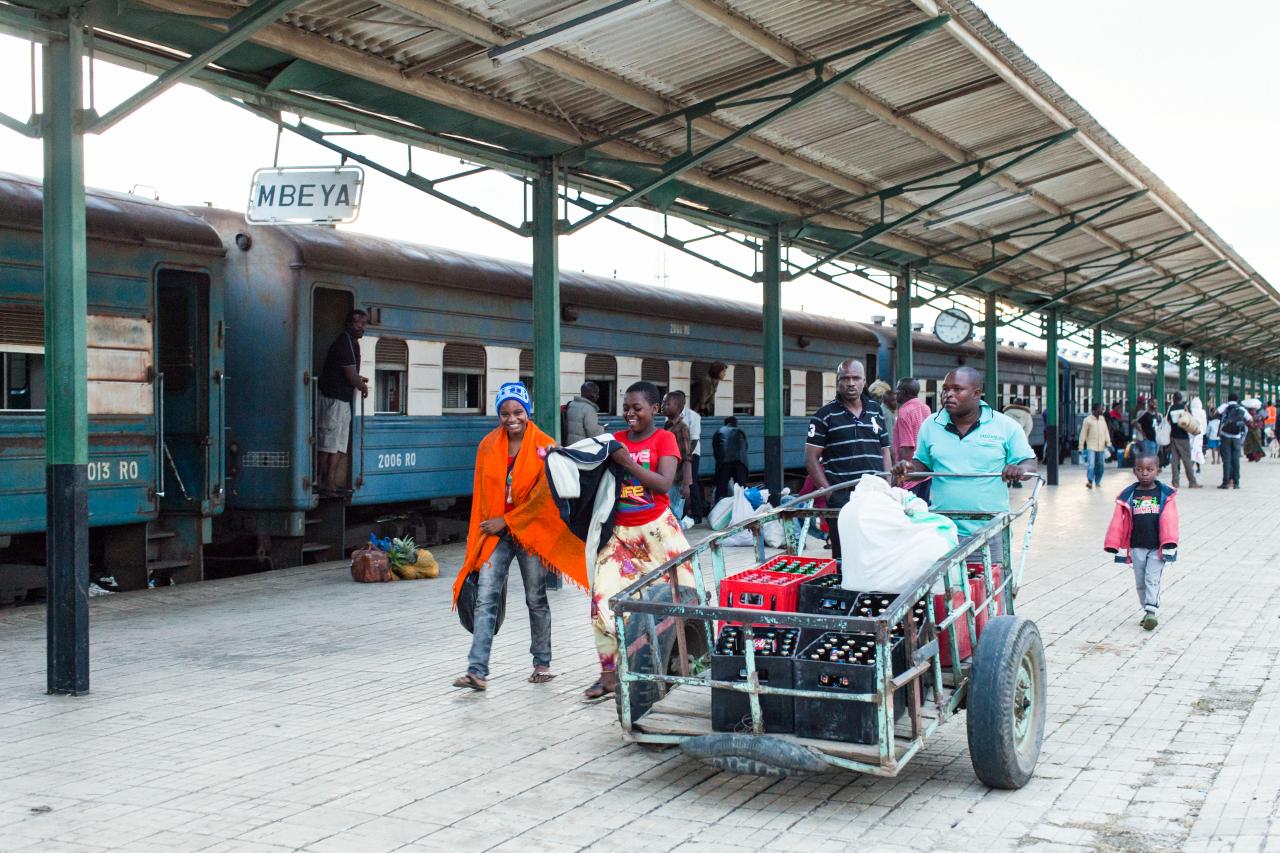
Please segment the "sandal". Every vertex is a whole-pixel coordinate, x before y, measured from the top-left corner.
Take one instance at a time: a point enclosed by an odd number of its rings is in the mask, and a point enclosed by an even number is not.
[[[472,673],[468,672],[458,678],[453,683],[453,687],[468,688],[477,691],[483,691],[487,689],[487,685],[486,681]]]
[[[533,672],[527,680],[529,683],[538,684],[547,683],[557,676],[547,668],[535,668]]]
[[[600,700],[616,692],[616,676],[606,681],[603,673],[600,678],[583,693],[584,699],[591,701]]]

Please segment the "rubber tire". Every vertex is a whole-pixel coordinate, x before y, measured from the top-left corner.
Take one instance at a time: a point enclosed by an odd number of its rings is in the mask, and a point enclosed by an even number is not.
[[[1043,645],[1036,623],[1022,617],[1007,615],[991,619],[985,627],[979,642],[967,691],[967,733],[971,762],[978,779],[991,788],[1015,790],[1024,786],[1033,774],[1041,748],[1046,715],[1047,675]],[[1013,716],[1016,688],[1020,666],[1024,657],[1028,657],[1033,679],[1033,714],[1030,728],[1020,746],[1016,740]]]
[[[621,648],[629,650],[628,665],[631,672],[654,672],[652,649],[649,641],[650,627],[655,625],[655,617],[647,614],[634,614],[627,620],[625,641]],[[662,697],[663,692],[657,682],[632,682],[629,689],[632,721],[637,721]],[[678,653],[674,619],[657,617],[656,625],[659,648],[657,659],[663,662],[661,672],[665,674],[670,671],[670,663]],[[685,624],[686,638],[691,659],[706,654],[707,644],[698,621],[687,620]],[[666,604],[672,603],[671,586],[664,584],[646,589],[646,600]],[[694,604],[698,601],[695,588],[680,586],[682,604]],[[620,721],[622,718],[622,695],[620,690],[615,693],[615,705]]]

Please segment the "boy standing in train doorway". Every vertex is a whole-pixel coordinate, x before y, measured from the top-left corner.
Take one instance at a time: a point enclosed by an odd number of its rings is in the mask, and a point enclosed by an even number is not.
[[[337,336],[328,349],[319,379],[320,403],[317,424],[317,442],[320,495],[328,497],[351,492],[338,487],[337,476],[342,458],[348,450],[354,393],[358,389],[363,397],[368,397],[368,379],[359,375],[360,356],[359,339],[363,336],[367,321],[367,313],[357,308],[348,313],[343,332]]]

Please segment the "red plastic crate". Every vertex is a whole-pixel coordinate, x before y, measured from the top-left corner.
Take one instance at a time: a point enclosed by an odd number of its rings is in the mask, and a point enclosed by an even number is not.
[[[969,635],[967,618],[962,617],[954,623],[957,633],[957,642],[960,660],[967,660],[972,656],[974,640]],[[951,653],[949,633],[939,630],[939,643],[940,659],[943,666],[951,666]],[[979,601],[985,597],[984,580],[980,577],[969,577],[969,594],[976,607]],[[974,622],[976,631],[979,638],[989,618],[986,607],[976,609]],[[935,594],[934,598],[935,618],[939,622],[947,617],[943,594]],[[992,563],[992,585],[994,591],[1002,582],[1002,566]],[[957,590],[952,593],[952,609],[963,605],[964,598],[961,590]],[[983,567],[980,563],[967,565],[967,571],[971,573],[975,571],[980,575]],[[1003,613],[1003,602],[1000,596],[995,596],[997,616]]]
[[[791,557],[783,555],[769,560],[757,568],[749,569],[724,579],[719,586],[719,606],[774,612],[796,612],[800,585],[807,580],[834,572],[836,567],[835,561],[828,558]],[[773,571],[770,567],[777,566],[785,561],[796,561],[820,567],[814,574],[803,574]]]

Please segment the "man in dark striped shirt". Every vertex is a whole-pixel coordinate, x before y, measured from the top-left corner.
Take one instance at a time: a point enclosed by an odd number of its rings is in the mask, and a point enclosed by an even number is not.
[[[840,363],[837,370],[837,398],[817,411],[810,421],[805,448],[805,463],[807,472],[819,488],[859,480],[864,474],[888,471],[891,465],[890,440],[880,405],[866,393],[867,376],[863,364],[858,359],[849,359]],[[834,521],[829,525],[833,556],[838,560],[841,555],[838,527]],[[839,490],[827,499],[830,506],[841,507],[848,501],[851,490]]]

